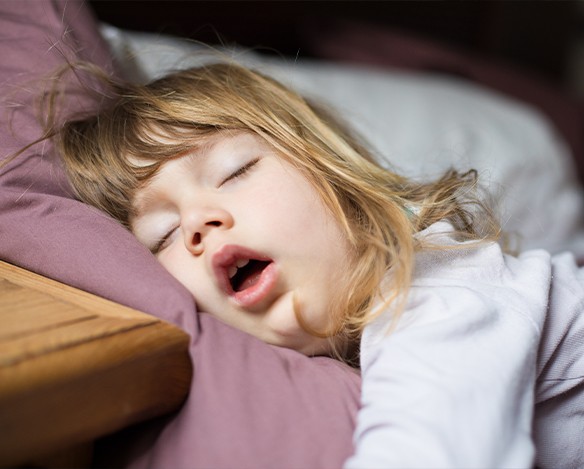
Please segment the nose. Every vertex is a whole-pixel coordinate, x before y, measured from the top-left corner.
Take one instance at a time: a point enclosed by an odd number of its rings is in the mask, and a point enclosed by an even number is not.
[[[191,209],[188,213],[183,216],[182,224],[184,232],[184,239],[185,245],[188,251],[195,255],[201,255],[205,249],[205,243],[208,237],[216,230],[225,230],[231,228],[234,222],[232,215],[226,210],[221,208],[201,207],[202,208]]]

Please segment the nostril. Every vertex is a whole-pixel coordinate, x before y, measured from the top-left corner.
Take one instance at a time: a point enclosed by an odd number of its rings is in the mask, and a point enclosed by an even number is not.
[[[197,233],[194,234],[193,239],[193,244],[196,245],[200,244],[201,242],[201,234],[197,232]]]
[[[219,221],[211,221],[207,223],[207,225],[212,226],[218,227],[222,225],[223,224]]]

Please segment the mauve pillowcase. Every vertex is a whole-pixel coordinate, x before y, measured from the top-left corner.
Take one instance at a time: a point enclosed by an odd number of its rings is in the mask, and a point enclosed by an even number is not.
[[[46,142],[28,150],[0,171],[0,259],[154,315],[178,325],[191,334],[190,351],[194,366],[194,377],[189,398],[177,414],[150,424],[148,433],[139,429],[126,437],[113,462],[136,467],[226,467],[282,468],[289,467],[340,467],[352,450],[352,435],[359,399],[360,378],[353,370],[331,359],[305,357],[292,351],[269,346],[196,311],[193,299],[124,228],[105,215],[73,199],[58,158],[51,144]],[[112,67],[109,53],[97,30],[95,20],[83,2],[39,0],[2,0],[0,4],[0,94],[2,101],[0,144],[2,159],[42,134],[32,104],[40,88],[32,85],[62,63],[64,58],[90,60],[106,68]],[[95,104],[76,93],[72,86],[66,103],[69,110],[88,110]]]

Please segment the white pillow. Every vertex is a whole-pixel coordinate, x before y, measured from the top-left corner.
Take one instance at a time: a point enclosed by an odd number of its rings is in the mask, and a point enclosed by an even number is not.
[[[578,257],[584,257],[584,193],[575,176],[576,172],[568,147],[548,121],[535,109],[482,87],[452,77],[359,67],[312,60],[293,60],[261,56],[250,52],[223,49],[224,53],[280,80],[306,95],[332,105],[372,146],[380,161],[407,176],[425,179],[437,177],[452,166],[462,171],[473,168],[479,171],[481,181],[498,201],[504,229],[519,235],[522,249],[544,248],[554,252],[572,249]],[[132,80],[145,81],[158,77],[172,70],[194,66],[217,55],[202,45],[183,39],[146,33],[135,33],[104,25],[102,31],[124,71]]]

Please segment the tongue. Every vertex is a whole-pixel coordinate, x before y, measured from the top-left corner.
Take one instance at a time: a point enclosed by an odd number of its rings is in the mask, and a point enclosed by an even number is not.
[[[235,290],[240,291],[250,288],[255,285],[258,281],[264,269],[268,264],[267,262],[254,261],[250,261],[250,263],[242,269],[240,269],[241,273],[238,271],[238,281]]]

